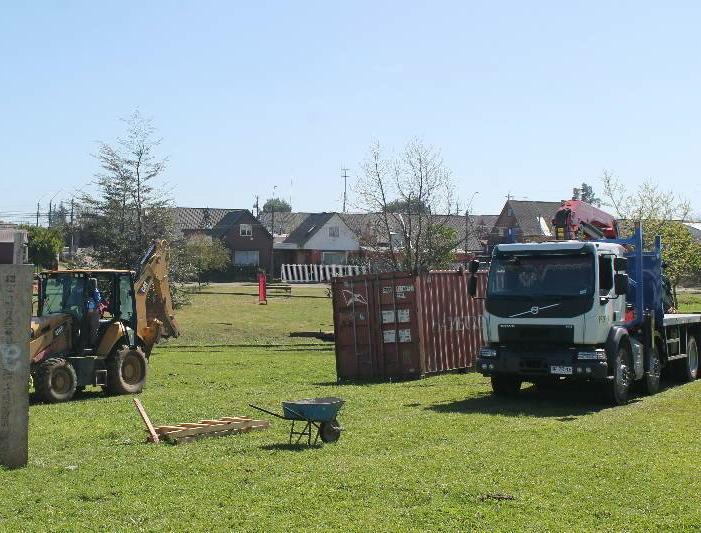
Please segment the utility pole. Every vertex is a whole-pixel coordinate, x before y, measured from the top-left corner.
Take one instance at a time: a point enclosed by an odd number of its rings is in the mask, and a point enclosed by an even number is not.
[[[254,206],[256,214],[256,218],[260,217],[259,216],[259,197],[260,196],[256,195],[256,200]]]
[[[35,225],[38,227],[39,226],[40,208],[40,204],[41,203],[37,202],[36,223]]]
[[[270,275],[271,281],[274,277],[274,254],[275,216],[275,202],[271,202],[271,231],[272,239],[270,259]],[[273,186],[273,198],[276,198],[276,192],[277,186]]]
[[[74,244],[74,207],[74,200],[75,199],[71,198],[71,202],[70,223],[70,233],[71,231],[70,239],[70,253],[72,258],[75,251]]]
[[[342,176],[344,179],[344,184],[343,205],[343,213],[346,213],[347,197],[347,181],[348,173],[347,175],[348,169],[346,168],[342,168]]]

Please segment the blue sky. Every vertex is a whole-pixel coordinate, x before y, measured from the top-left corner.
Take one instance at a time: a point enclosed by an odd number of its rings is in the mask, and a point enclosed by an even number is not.
[[[97,166],[93,157],[97,141],[112,141],[122,130],[120,119],[136,109],[153,118],[163,139],[162,152],[169,160],[166,176],[178,205],[220,207],[251,207],[257,194],[266,199],[275,187],[298,210],[341,210],[342,165],[354,175],[374,138],[390,149],[398,149],[414,136],[440,148],[464,201],[478,191],[473,205],[476,212],[498,213],[508,192],[518,198],[557,200],[567,197],[573,186],[585,180],[598,187],[602,169],[612,170],[633,188],[646,177],[683,192],[701,212],[699,173],[701,158],[701,3],[697,2],[262,2],[46,2],[3,2],[0,8],[0,118],[0,214],[32,212],[39,200],[43,210],[51,197],[68,200],[76,189],[85,188]]]

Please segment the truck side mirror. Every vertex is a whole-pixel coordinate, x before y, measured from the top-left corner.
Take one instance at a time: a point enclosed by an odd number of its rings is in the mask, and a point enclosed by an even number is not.
[[[467,291],[469,295],[469,296],[474,297],[476,296],[477,288],[477,279],[475,275],[473,274],[468,280],[467,287]]]
[[[615,257],[614,260],[614,270],[618,272],[623,272],[627,271],[628,263],[628,258],[624,257]]]
[[[614,287],[616,295],[623,295],[627,293],[629,279],[627,274],[616,273],[614,277]]]
[[[471,261],[470,260],[469,269],[470,274],[476,274],[479,268],[480,264],[478,260],[475,259]]]

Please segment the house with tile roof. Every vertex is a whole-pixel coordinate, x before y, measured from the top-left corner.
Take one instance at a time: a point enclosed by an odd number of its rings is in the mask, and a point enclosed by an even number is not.
[[[316,213],[262,213],[260,217],[261,223],[274,233],[274,241],[275,271],[283,264],[313,264],[342,265],[346,264],[351,256],[358,253],[360,249],[360,244],[356,235],[348,226],[340,214],[332,212]]]
[[[555,202],[520,200],[507,200],[489,235],[489,249],[497,244],[517,242],[539,242],[554,239],[552,220],[555,214],[562,204],[559,200]]]
[[[271,266],[273,243],[273,237],[266,227],[247,209],[223,209],[177,207],[173,209],[175,225],[175,239],[187,239],[199,234],[223,241],[231,252],[231,263],[236,267],[261,268],[269,272]]]
[[[389,246],[391,238],[395,243],[400,244],[405,233],[403,228],[412,225],[417,226],[417,216],[412,217],[405,214],[393,213],[387,217],[387,224],[381,213],[364,213],[360,214],[341,214],[341,216],[358,236],[362,247],[375,249]],[[485,250],[488,237],[492,227],[498,217],[497,215],[471,215],[467,217],[463,215],[431,215],[430,224],[451,228],[455,234],[454,250],[456,255],[456,261],[460,262],[475,255],[479,255]],[[425,218],[422,223],[426,223]]]
[[[379,213],[262,213],[259,217],[262,224],[274,234],[275,271],[283,264],[345,264],[354,257],[370,254],[389,245],[390,239],[398,246],[403,236],[402,224],[417,223],[407,215],[395,214],[389,217],[390,229],[389,234],[383,218]],[[478,255],[485,251],[488,235],[498,215],[473,215],[469,217],[453,215],[433,215],[431,223],[452,228],[456,236],[455,250],[457,263]]]

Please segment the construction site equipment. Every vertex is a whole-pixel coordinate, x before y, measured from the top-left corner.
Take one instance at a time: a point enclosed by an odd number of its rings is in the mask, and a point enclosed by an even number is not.
[[[484,345],[480,350],[478,369],[486,376],[490,376],[494,393],[501,395],[516,395],[524,381],[546,386],[556,381],[587,381],[604,385],[612,404],[618,405],[627,401],[634,382],[638,382],[646,393],[653,394],[660,388],[661,369],[668,366],[683,382],[697,379],[699,367],[698,339],[701,334],[701,314],[670,314],[665,312],[660,237],[656,237],[652,250],[644,250],[642,228],[638,225],[633,236],[625,239],[604,239],[590,242],[572,241],[497,245],[493,253],[486,296],[484,320]]]
[[[142,404],[138,399],[134,397],[134,403],[146,427],[147,435],[147,442],[158,443],[164,441],[173,444],[178,444],[209,437],[218,437],[247,432],[255,430],[267,429],[270,425],[269,421],[257,420],[245,416],[223,417],[216,419],[207,419],[194,423],[180,423],[172,425],[153,426]]]
[[[294,444],[298,444],[303,437],[307,437],[307,445],[316,444],[320,438],[323,443],[334,443],[341,437],[342,428],[337,420],[338,413],[345,402],[341,398],[331,397],[325,398],[313,398],[291,401],[282,401],[283,414],[282,415],[252,404],[248,404],[253,408],[281,419],[292,421],[289,437],[289,444],[292,444],[293,437],[298,436]],[[301,431],[295,431],[295,422],[304,422],[305,424]],[[312,444],[313,429],[316,429],[316,435]]]
[[[581,239],[579,240],[612,239],[618,238],[619,234],[618,225],[615,217],[596,207],[580,200],[568,200],[563,203],[553,218],[552,222],[557,240]]]
[[[178,337],[179,331],[173,312],[168,279],[168,248],[165,240],[153,243],[140,262],[138,272],[127,270],[58,270],[42,272],[39,276],[38,315],[32,318],[30,347],[31,373],[36,392],[41,399],[48,402],[58,402],[70,400],[76,392],[88,386],[101,386],[108,394],[131,394],[141,392],[146,381],[148,361],[153,347],[161,338]],[[98,293],[102,300],[96,302]]]
[[[420,275],[404,272],[395,272],[338,278],[332,282],[336,367],[338,379],[407,379],[418,378],[428,374],[472,368],[481,344],[481,319],[483,308],[483,301],[468,297],[469,274],[464,271],[433,271]],[[477,273],[477,281],[483,291],[486,284],[486,274]]]

